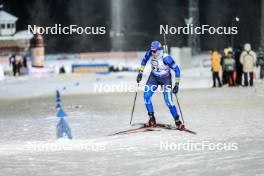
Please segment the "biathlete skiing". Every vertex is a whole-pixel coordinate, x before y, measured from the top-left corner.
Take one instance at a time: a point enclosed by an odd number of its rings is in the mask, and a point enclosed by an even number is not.
[[[148,112],[149,118],[148,126],[152,127],[156,127],[156,123],[153,106],[151,100],[152,96],[159,85],[162,86],[164,97],[165,102],[169,109],[173,118],[174,118],[177,129],[185,129],[184,125],[180,119],[175,105],[172,100],[172,93],[177,94],[179,90],[180,74],[180,70],[170,55],[166,53],[162,46],[160,42],[154,40],[151,44],[150,49],[146,53],[144,58],[142,59],[141,64],[137,78],[137,83],[139,83],[142,79],[144,69],[149,59],[151,63],[151,72],[147,81],[144,92],[144,99],[146,108]],[[175,73],[175,84],[172,90],[172,82],[170,70],[172,69]]]

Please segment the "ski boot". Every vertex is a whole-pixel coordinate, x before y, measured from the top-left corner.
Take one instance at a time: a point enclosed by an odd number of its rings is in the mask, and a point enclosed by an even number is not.
[[[156,125],[156,121],[154,116],[154,112],[150,112],[148,113],[150,120],[149,118],[148,126],[151,127],[155,127]]]
[[[178,119],[180,118],[175,118],[179,120],[175,120],[175,124],[176,126],[179,130],[183,130],[185,127],[181,120]]]

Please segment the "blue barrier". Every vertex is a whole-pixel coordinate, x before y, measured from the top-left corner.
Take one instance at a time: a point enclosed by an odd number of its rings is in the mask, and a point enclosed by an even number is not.
[[[65,138],[72,139],[72,136],[70,127],[65,119],[65,118],[67,115],[63,109],[61,105],[61,96],[59,91],[57,90],[56,89],[56,94],[55,105],[58,110],[57,115],[56,115],[59,119],[59,121],[56,127],[57,132],[57,136],[58,140],[60,138]]]

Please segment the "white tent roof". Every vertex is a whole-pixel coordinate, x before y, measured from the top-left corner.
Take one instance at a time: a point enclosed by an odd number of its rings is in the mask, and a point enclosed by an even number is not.
[[[16,35],[10,36],[0,36],[0,41],[5,40],[22,40],[20,39],[28,40],[32,38],[33,38],[33,34],[27,31],[28,30],[22,30],[24,31],[20,31],[15,34]]]
[[[6,22],[15,23],[16,22],[18,18],[4,11],[5,10],[0,10],[0,23]]]

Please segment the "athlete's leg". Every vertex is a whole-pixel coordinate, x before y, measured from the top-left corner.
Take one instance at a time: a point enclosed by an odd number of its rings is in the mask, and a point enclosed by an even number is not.
[[[154,92],[157,88],[157,85],[146,85],[144,93],[144,97],[145,105],[147,109],[148,113],[154,112],[153,107],[151,100],[151,98]]]
[[[154,112],[153,107],[151,100],[151,98],[154,92],[157,88],[158,87],[156,78],[151,74],[150,75],[146,84],[144,92],[144,97],[145,105],[147,109],[148,113],[152,113]]]
[[[164,93],[164,98],[165,102],[169,109],[171,113],[171,114],[176,121],[177,119],[178,121],[179,117],[176,107],[173,102],[172,99],[172,91],[171,87],[165,86],[164,85],[164,90],[163,95]]]
[[[172,99],[172,87],[171,74],[170,76],[162,78],[163,79],[159,79],[159,84],[161,84],[163,89],[164,99],[166,104],[170,110],[171,113],[174,119],[177,120],[179,119],[179,115],[178,115],[176,107],[173,102]]]

